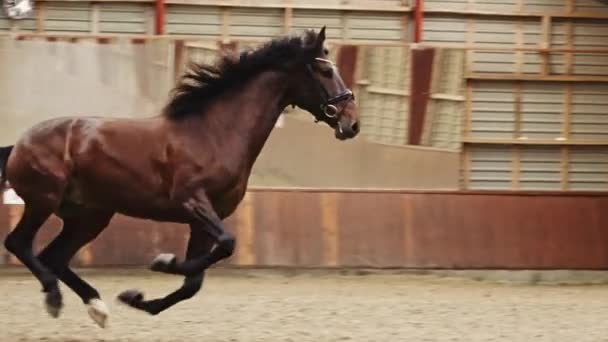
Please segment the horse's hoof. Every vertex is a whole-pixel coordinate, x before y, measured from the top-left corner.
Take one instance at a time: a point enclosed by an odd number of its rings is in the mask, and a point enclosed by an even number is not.
[[[46,293],[45,306],[47,311],[51,317],[55,318],[59,317],[62,306],[63,306],[61,293],[57,288]]]
[[[142,292],[137,290],[127,290],[118,295],[117,299],[122,303],[128,305],[132,307],[137,307],[137,303],[138,304],[142,302],[144,297]]]
[[[177,260],[175,255],[171,253],[162,253],[157,256],[152,262],[150,268],[152,271],[159,272],[167,272],[175,265]]]
[[[96,299],[91,299],[87,305],[88,309],[88,314],[95,322],[99,327],[104,328],[106,327],[107,320],[109,316],[109,311],[106,305],[102,300],[95,298]]]

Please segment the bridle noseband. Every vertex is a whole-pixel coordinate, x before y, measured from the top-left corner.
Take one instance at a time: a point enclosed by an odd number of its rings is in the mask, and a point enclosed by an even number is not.
[[[323,101],[320,106],[326,116],[333,119],[337,116],[339,112],[336,104],[344,101],[353,100],[354,96],[353,92],[347,88],[340,93],[332,97],[327,90],[315,76],[311,64],[307,64],[307,69],[310,75],[315,81],[315,83],[319,89],[321,96]],[[334,68],[334,63],[329,60],[321,58],[315,58],[316,61],[318,61],[330,64]]]

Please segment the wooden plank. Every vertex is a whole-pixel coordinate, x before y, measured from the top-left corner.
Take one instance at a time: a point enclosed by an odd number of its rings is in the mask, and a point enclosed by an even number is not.
[[[336,63],[339,70],[345,85],[349,88],[353,88],[356,82],[356,74],[359,46],[353,45],[342,45],[338,48],[337,61]]]
[[[522,127],[522,111],[523,103],[522,105],[523,93],[523,83],[518,81],[513,84],[514,104],[514,120],[515,118],[514,126],[513,139],[517,139],[521,137]]]
[[[288,33],[289,33],[293,24],[293,8],[285,8],[284,10],[283,23],[283,32],[287,34]]]
[[[93,3],[91,6],[90,18],[91,24],[91,34],[95,35],[100,33],[100,20],[101,8],[99,3]]]
[[[230,34],[231,12],[231,8],[225,7],[226,8],[222,8],[222,19],[221,24],[220,39],[222,43],[228,43],[230,38]]]
[[[186,46],[184,40],[176,40],[174,43],[174,47],[173,70],[173,78],[176,82],[181,78],[184,71],[187,56],[186,55]]]
[[[608,265],[605,242],[608,238],[608,215],[604,209],[608,206],[608,192],[571,192],[542,191],[530,192],[525,191],[427,192],[400,191],[371,193],[365,192],[330,194],[336,198],[337,221],[336,228],[342,228],[337,235],[338,251],[337,265],[342,267],[357,266],[386,268],[390,267],[435,268],[567,269],[606,269]],[[319,219],[324,209],[321,198],[328,192],[311,193],[281,192],[256,192],[256,201],[274,203],[255,210],[261,215],[255,219],[269,223],[260,233],[256,228],[255,241],[262,244],[256,250],[256,266],[276,266],[275,260],[257,258],[267,253],[286,253],[284,260],[290,267],[306,267],[311,265],[324,266],[324,262],[314,254],[323,255],[317,228],[323,224]],[[126,265],[146,265],[160,252],[184,252],[189,230],[185,225],[156,223],[152,221],[138,220],[117,215],[105,232],[91,244],[87,255],[79,254],[77,264],[89,266]],[[42,230],[40,239],[36,239],[35,250],[39,250],[57,231],[60,221],[53,216]],[[9,212],[2,207],[0,211],[0,222],[7,222]],[[8,206],[13,213],[20,215],[23,206]],[[233,257],[226,264],[236,262]],[[10,258],[15,266],[19,263]]]
[[[417,189],[374,188],[335,188],[331,187],[315,188],[287,187],[271,187],[265,186],[263,187],[249,187],[247,191],[258,193],[281,193],[285,192],[294,193],[328,193],[328,192],[341,194],[360,193],[380,193],[403,194],[427,194],[442,195],[449,194],[472,195],[479,195],[481,196],[491,194],[521,196],[544,196],[549,195],[558,197],[563,196],[581,196],[592,197],[597,196],[604,197],[608,197],[608,191],[573,191],[565,192],[553,190],[524,190],[516,192],[509,190],[491,190],[487,189],[465,190],[463,191],[455,189],[435,189],[431,190]],[[256,203],[256,209],[258,204]]]
[[[410,53],[412,76],[411,74],[410,90],[411,94],[409,104],[408,144],[413,145],[419,145],[422,137],[422,133],[424,129],[425,119],[427,112],[433,68],[435,50],[431,48],[412,48]]]
[[[541,139],[493,139],[471,138],[463,137],[463,143],[468,144],[476,144],[499,145],[535,145],[580,146],[608,146],[608,140],[581,140],[557,139],[553,140]]]
[[[471,154],[469,146],[463,146],[462,153],[460,154],[461,158],[460,159],[461,165],[460,170],[461,168],[461,183],[460,190],[465,190],[469,189],[470,178],[471,174],[470,172],[471,168]]]
[[[541,18],[544,16],[550,16],[556,18],[565,18],[588,19],[608,19],[608,15],[603,13],[591,12],[585,12],[583,11],[570,13],[564,12],[517,12],[517,13],[505,11],[505,12],[469,10],[440,9],[437,8],[425,10],[425,13],[430,14],[459,15],[470,17],[472,16],[479,17],[494,17],[517,18],[521,17],[526,18]]]
[[[36,31],[37,33],[44,32],[45,30],[45,26],[47,7],[46,3],[42,2],[38,2],[36,1],[34,5],[35,7]]]
[[[572,83],[565,84],[565,89],[564,106],[563,115],[562,138],[566,139],[570,139],[571,135],[571,122],[573,91],[573,87]]]
[[[552,19],[549,15],[542,16],[541,25],[541,40],[539,43],[539,47],[541,54],[541,75],[546,76],[551,74],[550,66],[550,54],[546,51],[550,48],[551,42],[551,31]]]
[[[247,192],[236,213],[236,233],[237,241],[236,264],[241,265],[256,265],[255,236],[256,232],[255,225],[255,212],[254,193]]]
[[[475,7],[475,0],[467,0],[466,3],[465,9],[467,12],[472,11],[474,11]]]
[[[199,6],[209,6],[235,8],[282,8],[324,10],[361,11],[384,12],[396,12],[409,13],[413,9],[409,6],[368,5],[348,4],[338,4],[338,5],[318,3],[319,4],[293,3],[289,0],[277,0],[273,2],[244,1],[200,0],[167,0],[164,4],[177,4]],[[99,1],[83,0],[38,0],[42,2],[73,2],[77,3],[86,2],[111,3],[145,3],[154,4],[156,0],[103,0]]]
[[[430,95],[431,100],[432,99],[449,101],[462,102],[466,100],[465,96],[459,95],[448,94],[438,93],[434,93]]]
[[[112,38],[119,37],[127,39],[134,38],[149,40],[200,40],[202,39],[191,35],[162,35],[138,34],[101,34],[79,33],[52,33],[44,32],[40,33],[30,32],[19,32],[16,38],[27,39],[47,38],[51,37],[59,40],[64,39],[77,38],[81,39]],[[423,46],[437,48],[457,48],[469,50],[482,51],[510,52],[517,51],[539,52],[539,48],[524,48],[497,46],[488,45],[467,47],[461,43],[425,43]],[[376,46],[397,47],[409,47],[411,44],[405,42],[373,40],[344,40],[328,39],[327,44],[350,44]],[[587,53],[608,54],[608,49],[578,49],[556,48],[551,48],[547,50],[550,53],[565,53],[569,52],[578,53]],[[267,41],[267,38],[232,36],[231,39],[246,42],[258,43]],[[15,37],[15,33],[5,32],[0,32],[0,37]],[[202,38],[208,41],[213,41],[213,38]],[[526,75],[532,77],[531,75]]]
[[[473,83],[469,80],[466,85],[465,101],[464,114],[463,134],[463,138],[467,138],[471,136],[472,128],[472,113],[473,91]]]
[[[527,81],[550,82],[608,82],[608,76],[598,76],[576,75],[554,75],[542,76],[527,74],[511,74],[489,73],[472,73],[465,76],[467,79],[478,80],[510,81]]]
[[[517,48],[524,48],[524,26],[522,20],[518,20],[516,23],[515,42]],[[516,73],[520,74],[523,73],[524,55],[523,51],[519,50],[515,52],[515,67]],[[523,8],[523,1],[519,0],[517,5]]]
[[[565,191],[569,190],[569,149],[566,145],[561,147],[560,156],[560,167],[561,173],[560,171],[561,181],[561,190]]]
[[[566,13],[570,14],[571,16],[575,11],[575,1],[577,0],[566,0]]]
[[[571,83],[565,85],[566,89],[565,94],[563,115],[562,138],[569,140],[571,136],[571,118],[572,108],[573,86]],[[561,189],[565,191],[569,190],[569,159],[570,155],[568,146],[562,146],[561,149],[560,163],[561,167]]]
[[[339,265],[339,226],[338,221],[337,194],[333,193],[326,193],[321,195],[320,201],[322,229],[323,259],[323,266],[330,266],[334,267]]]
[[[377,267],[381,265],[385,267],[399,267],[404,265],[404,223],[402,194],[391,194],[387,196],[369,193],[360,193],[348,195],[342,194],[338,196],[338,226],[348,228],[339,230],[339,261],[341,266],[348,267]],[[378,213],[385,210],[392,212],[398,215],[379,215],[371,213]]]
[[[568,22],[564,25],[566,25],[566,45],[567,49],[572,50],[574,45],[573,43],[574,39],[574,26],[572,22]],[[565,55],[565,73],[568,75],[572,75],[574,70],[574,55],[572,51],[568,51]]]
[[[411,28],[409,24],[410,19],[409,13],[404,13],[401,17],[401,41],[406,43],[410,42],[410,30]],[[403,0],[406,1],[408,0]]]
[[[520,190],[521,165],[521,151],[520,146],[513,145],[511,149],[512,159],[511,186],[513,190]]]
[[[459,48],[469,50],[488,52],[509,52],[518,51],[539,53],[542,50],[538,47],[518,47],[514,45],[506,47],[504,45],[485,44],[479,45],[471,44],[469,45],[458,42],[454,43],[446,42],[426,42],[425,46],[440,48]],[[570,52],[579,53],[587,53],[608,54],[608,49],[604,48],[549,48],[543,51],[550,53],[566,53]]]
[[[392,89],[380,87],[370,86],[366,88],[368,92],[378,94],[392,95],[399,96],[405,96],[403,97],[409,96],[409,92],[404,93],[402,90]],[[358,84],[362,84],[359,81]]]

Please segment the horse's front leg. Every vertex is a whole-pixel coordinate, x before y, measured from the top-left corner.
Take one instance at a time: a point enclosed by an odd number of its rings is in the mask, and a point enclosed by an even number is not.
[[[235,239],[233,235],[226,231],[223,223],[214,210],[206,196],[193,198],[184,203],[185,208],[194,221],[192,226],[204,233],[216,243],[216,247],[210,252],[182,262],[178,262],[175,256],[171,254],[161,254],[155,258],[151,266],[151,269],[158,272],[188,276],[196,276],[214,264],[229,257],[233,254],[235,247]]]
[[[184,285],[164,298],[145,300],[143,294],[137,290],[129,290],[122,293],[118,297],[120,301],[130,306],[147,312],[151,314],[158,314],[179,302],[193,297],[200,289],[203,282],[205,269],[220,260],[229,257],[234,249],[234,238],[224,230],[223,224],[213,210],[206,198],[202,200],[192,200],[187,202],[185,206],[195,219],[191,226],[191,235],[187,252],[186,261],[179,263],[173,254],[161,254],[153,261],[151,269],[158,272],[185,275]],[[226,239],[231,240],[230,246],[226,246]],[[204,214],[209,212],[209,218]],[[216,248],[211,250],[216,243]]]

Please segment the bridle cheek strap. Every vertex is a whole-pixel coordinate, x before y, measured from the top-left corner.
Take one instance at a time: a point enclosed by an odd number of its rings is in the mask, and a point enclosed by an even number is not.
[[[307,69],[311,77],[315,82],[323,100],[323,102],[320,106],[324,114],[329,118],[335,118],[339,112],[339,111],[336,105],[344,101],[354,99],[354,95],[352,91],[347,88],[340,93],[332,97],[330,97],[328,92],[318,79],[314,77],[314,73],[310,64],[307,64]]]

